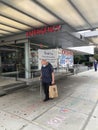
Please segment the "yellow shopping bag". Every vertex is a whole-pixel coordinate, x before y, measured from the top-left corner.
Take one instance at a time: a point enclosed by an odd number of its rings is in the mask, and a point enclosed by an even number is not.
[[[55,83],[54,85],[50,85],[49,88],[49,98],[54,98],[58,97],[58,93],[57,86]]]

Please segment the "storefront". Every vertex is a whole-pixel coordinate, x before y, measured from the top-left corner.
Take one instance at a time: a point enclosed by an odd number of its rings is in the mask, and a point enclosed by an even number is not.
[[[73,53],[65,49],[68,47],[72,46],[76,46],[78,41],[78,44],[84,43],[83,42],[71,35],[65,31],[65,26],[61,25],[55,25],[53,26],[45,27],[31,30],[22,35],[18,35],[13,37],[9,37],[10,41],[12,38],[12,42],[14,43],[6,43],[6,46],[3,47],[9,49],[4,51],[2,51],[1,54],[1,62],[2,74],[5,75],[6,75],[7,72],[7,76],[16,76],[19,78],[27,78],[25,79],[33,78],[40,75],[40,68],[41,66],[40,61],[42,54],[45,54],[47,58],[47,55],[51,57],[48,57],[48,61],[52,63],[56,71],[59,68],[67,68],[73,66]],[[1,44],[4,45],[4,43]],[[77,42],[74,41],[76,40]]]

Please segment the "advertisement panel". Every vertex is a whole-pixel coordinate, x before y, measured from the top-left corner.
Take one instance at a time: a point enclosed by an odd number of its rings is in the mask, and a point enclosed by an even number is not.
[[[73,52],[68,50],[63,49],[59,49],[58,54],[59,59],[58,57],[59,61],[59,67],[72,67],[73,65]]]

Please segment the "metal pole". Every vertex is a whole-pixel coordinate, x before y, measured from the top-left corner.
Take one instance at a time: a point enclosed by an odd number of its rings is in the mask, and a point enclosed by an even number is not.
[[[2,73],[2,68],[1,57],[1,52],[0,55],[0,77]]]
[[[17,46],[16,49],[15,54],[16,52],[15,64],[16,72],[17,70]],[[18,78],[17,75],[16,73],[16,75],[16,82]],[[15,47],[16,45],[16,39],[15,41]]]
[[[30,44],[28,40],[28,43],[25,43],[25,78],[28,79],[31,77],[30,70]]]

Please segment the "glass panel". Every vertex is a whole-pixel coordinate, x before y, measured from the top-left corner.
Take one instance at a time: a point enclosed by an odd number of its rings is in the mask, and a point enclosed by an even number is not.
[[[15,10],[3,4],[1,4],[1,11],[0,9],[1,14],[3,14],[14,19],[27,24],[31,26],[37,27],[45,25],[33,19],[28,16],[26,16],[26,15]]]
[[[79,27],[84,27],[88,25],[86,23],[77,12],[70,4],[68,1],[69,0],[55,0],[57,1],[53,0],[36,0],[45,6],[49,9],[54,12],[60,17],[68,23],[73,26],[78,28]]]
[[[20,10],[21,10],[32,16],[33,16],[43,21],[48,24],[56,23],[60,22],[58,19],[49,13],[47,11],[36,4],[31,0],[12,0],[14,1],[10,0],[5,1],[7,0],[2,0],[4,1],[19,9]]]
[[[88,21],[89,23],[93,24],[93,28],[94,27],[98,26],[98,0],[73,0],[74,4],[78,7],[76,8],[80,8],[79,9]]]
[[[22,24],[9,19],[2,16],[0,16],[0,22],[5,24],[10,25],[17,28],[24,30],[27,30],[31,28],[27,26]]]
[[[4,25],[0,25],[0,28],[3,29],[7,31],[16,32],[20,31],[20,30],[9,27]]]

